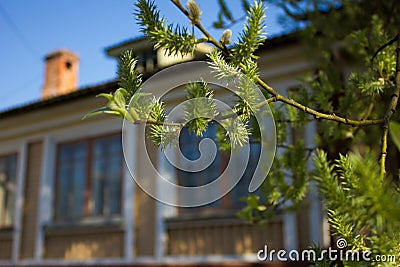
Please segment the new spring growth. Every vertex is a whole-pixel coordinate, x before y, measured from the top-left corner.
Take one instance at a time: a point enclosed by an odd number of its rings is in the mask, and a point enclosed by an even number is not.
[[[195,25],[200,23],[200,17],[202,13],[201,9],[200,8],[197,3],[193,0],[188,0],[187,4],[186,4],[189,16],[189,17],[191,20],[191,25]]]
[[[231,40],[232,35],[232,31],[229,29],[225,30],[222,34],[220,39],[220,43],[224,45],[229,45]]]

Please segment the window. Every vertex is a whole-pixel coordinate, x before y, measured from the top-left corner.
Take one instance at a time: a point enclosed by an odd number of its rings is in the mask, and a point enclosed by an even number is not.
[[[248,163],[243,175],[241,179],[236,186],[230,193],[232,197],[232,201],[233,205],[238,207],[245,206],[245,203],[239,198],[244,197],[249,195],[248,189],[250,182],[258,164],[258,161],[260,157],[261,150],[261,146],[259,142],[253,138],[250,138],[249,142],[250,148],[249,162]],[[261,192],[259,187],[253,194],[260,195]]]
[[[239,199],[242,197],[248,195],[248,187],[253,174],[257,165],[260,154],[260,145],[254,138],[250,138],[250,156],[249,161],[242,177],[236,186],[225,196],[219,200],[209,204],[200,209],[206,210],[210,208],[217,209],[235,209],[243,207],[245,203]],[[199,186],[207,184],[218,178],[225,170],[229,161],[229,156],[218,150],[217,154],[213,162],[205,169],[199,172],[189,172],[180,170],[176,168],[176,171],[179,185],[191,187]],[[216,139],[216,123],[211,123],[202,137],[198,137],[193,133],[189,132],[187,128],[185,128],[181,131],[180,138],[180,148],[184,156],[192,161],[200,157],[200,153],[198,149],[200,141],[205,138]],[[192,209],[182,208],[181,212],[199,211],[199,209]],[[194,194],[193,197],[197,197]]]
[[[198,186],[205,185],[217,179],[224,171],[226,167],[227,160],[225,155],[219,151],[218,151],[212,163],[205,169],[201,171],[195,172],[189,172],[176,169],[178,181],[179,185],[190,187],[194,187]],[[216,128],[215,124],[210,124],[207,130],[202,137],[197,137],[194,133],[190,132],[187,128],[182,129],[180,136],[180,148],[183,156],[190,160],[195,160],[200,157],[199,144],[202,139],[209,138],[215,140],[216,132]],[[221,205],[220,201],[216,201],[205,206],[207,207],[218,207]],[[190,197],[197,197],[194,195]]]
[[[219,177],[222,173],[226,167],[224,163],[225,157],[222,153],[218,152],[213,162],[205,169],[201,171],[197,172],[188,172],[180,170],[177,170],[179,183],[183,186],[192,187],[204,185],[209,183],[213,181]],[[204,133],[202,137],[198,137],[193,133],[186,128],[181,131],[180,140],[180,148],[183,154],[187,159],[191,160],[195,160],[200,157],[200,152],[198,149],[200,141],[206,138],[215,139],[216,132],[216,128],[214,124],[211,124],[208,128],[208,130]]]
[[[7,227],[11,226],[14,220],[14,214],[15,192],[16,188],[15,187],[17,164],[17,155],[6,156],[0,157],[0,227]]]
[[[121,214],[121,194],[122,160],[122,144],[120,135],[113,135],[70,143],[60,144],[58,149],[56,181],[56,204],[55,217],[57,221],[74,221],[89,217],[97,216],[106,217]]]
[[[148,52],[144,52],[138,56],[137,70],[142,73],[145,72],[149,72],[154,71],[157,67],[157,52],[155,51],[146,51]]]

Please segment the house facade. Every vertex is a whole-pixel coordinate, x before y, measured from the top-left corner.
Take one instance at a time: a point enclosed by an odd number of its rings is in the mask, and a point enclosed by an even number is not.
[[[146,178],[158,175],[148,166],[141,150],[137,144],[145,139],[132,127],[122,127],[122,120],[104,115],[81,119],[89,112],[105,104],[103,99],[94,97],[99,94],[115,91],[118,87],[117,82],[113,81],[91,87],[76,89],[76,84],[79,60],[72,52],[62,50],[51,53],[46,58],[46,73],[41,100],[0,112],[0,266],[84,265],[111,266],[123,265],[140,266],[183,265],[194,266],[199,263],[215,266],[229,265],[236,266],[249,266],[253,264],[272,264],[257,261],[257,252],[266,245],[271,249],[304,249],[314,242],[328,246],[329,238],[320,202],[314,189],[309,194],[306,207],[298,212],[279,215],[265,225],[251,225],[235,215],[242,206],[237,198],[244,192],[241,188],[233,190],[220,200],[204,207],[192,208],[178,208],[169,206],[157,201],[147,194],[134,181],[125,161],[123,151],[133,162],[135,175]],[[295,36],[289,35],[270,40],[260,51],[260,75],[272,86],[282,92],[299,85],[297,78],[311,69]],[[117,58],[125,49],[132,49],[138,58],[138,68],[146,79],[159,70],[183,61],[200,60],[209,47],[199,47],[193,57],[167,57],[162,49],[154,51],[146,38],[122,43],[107,49],[108,55]],[[162,172],[165,161],[160,150],[149,142],[147,149],[152,161]],[[304,129],[306,146],[312,147],[315,125],[311,123]],[[190,154],[199,141],[187,135],[181,146]],[[199,176],[198,180],[218,172],[225,160],[222,155],[211,170]],[[169,167],[168,171],[178,178],[187,175]],[[172,103],[183,96],[176,93],[168,97]],[[127,139],[122,150],[122,133],[134,138]],[[189,73],[197,70],[188,68]]]

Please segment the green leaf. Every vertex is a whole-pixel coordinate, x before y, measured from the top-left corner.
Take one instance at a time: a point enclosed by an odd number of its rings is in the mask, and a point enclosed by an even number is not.
[[[247,203],[249,207],[256,209],[257,209],[259,205],[259,201],[260,197],[255,195],[250,195],[246,198],[243,199],[247,202]]]
[[[114,94],[114,101],[116,105],[120,108],[125,109],[126,104],[125,101],[125,97],[124,92],[126,92],[126,90],[119,88],[121,89],[116,90],[116,92]]]
[[[253,221],[253,208],[252,208],[248,206],[246,207],[241,210],[236,214],[238,217],[243,219],[249,222]],[[245,199],[240,199],[243,200],[245,201]]]
[[[99,94],[95,97],[102,97],[106,98],[111,101],[113,99],[113,95],[110,93],[111,94],[104,93],[100,93],[102,94]]]
[[[400,152],[400,124],[396,122],[392,121],[391,120],[389,130],[392,140]]]
[[[100,114],[108,114],[115,115],[121,118],[125,118],[131,122],[133,122],[137,119],[135,112],[129,113],[127,109],[127,103],[135,94],[140,88],[142,83],[141,74],[138,73],[135,68],[137,62],[133,55],[132,51],[128,50],[128,51],[123,52],[119,62],[118,67],[119,84],[122,88],[117,89],[114,94],[112,93],[102,93],[97,95],[96,97],[105,97],[108,101],[105,107],[100,108],[87,114],[84,118]]]
[[[83,117],[82,119],[85,119],[92,116],[103,114],[108,114],[117,115],[117,117],[120,113],[116,111],[111,110],[109,107],[102,107],[100,108],[99,108],[90,112]]]

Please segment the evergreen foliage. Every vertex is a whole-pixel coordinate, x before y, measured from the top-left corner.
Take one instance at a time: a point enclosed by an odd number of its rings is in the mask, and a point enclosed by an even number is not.
[[[154,1],[140,0],[135,3],[137,8],[135,14],[142,31],[145,35],[151,38],[155,43],[154,49],[162,47],[166,49],[168,55],[181,53],[184,54],[193,53],[197,41],[187,28],[171,24],[167,25],[166,21],[160,16],[160,13],[155,4]],[[190,10],[194,11],[195,7]]]
[[[185,104],[185,113],[186,121],[188,121],[187,125],[190,131],[194,132],[198,136],[202,136],[202,133],[206,130],[209,123],[214,119],[217,114],[217,110],[216,105],[213,101],[213,91],[210,90],[209,86],[206,82],[202,81],[202,82],[189,83],[186,87],[187,97],[188,100]]]
[[[400,236],[399,230],[400,224],[400,201],[399,188],[391,183],[380,179],[379,168],[375,155],[369,151],[362,156],[358,153],[350,153],[346,156],[341,156],[332,164],[328,161],[326,152],[319,150],[313,159],[316,167],[313,179],[317,182],[318,187],[327,209],[332,233],[346,240],[349,249],[362,251],[369,250],[374,255],[394,255],[398,258],[400,250],[399,246]],[[344,262],[344,266],[363,266],[371,263],[359,262]],[[393,261],[381,264],[394,265]]]

